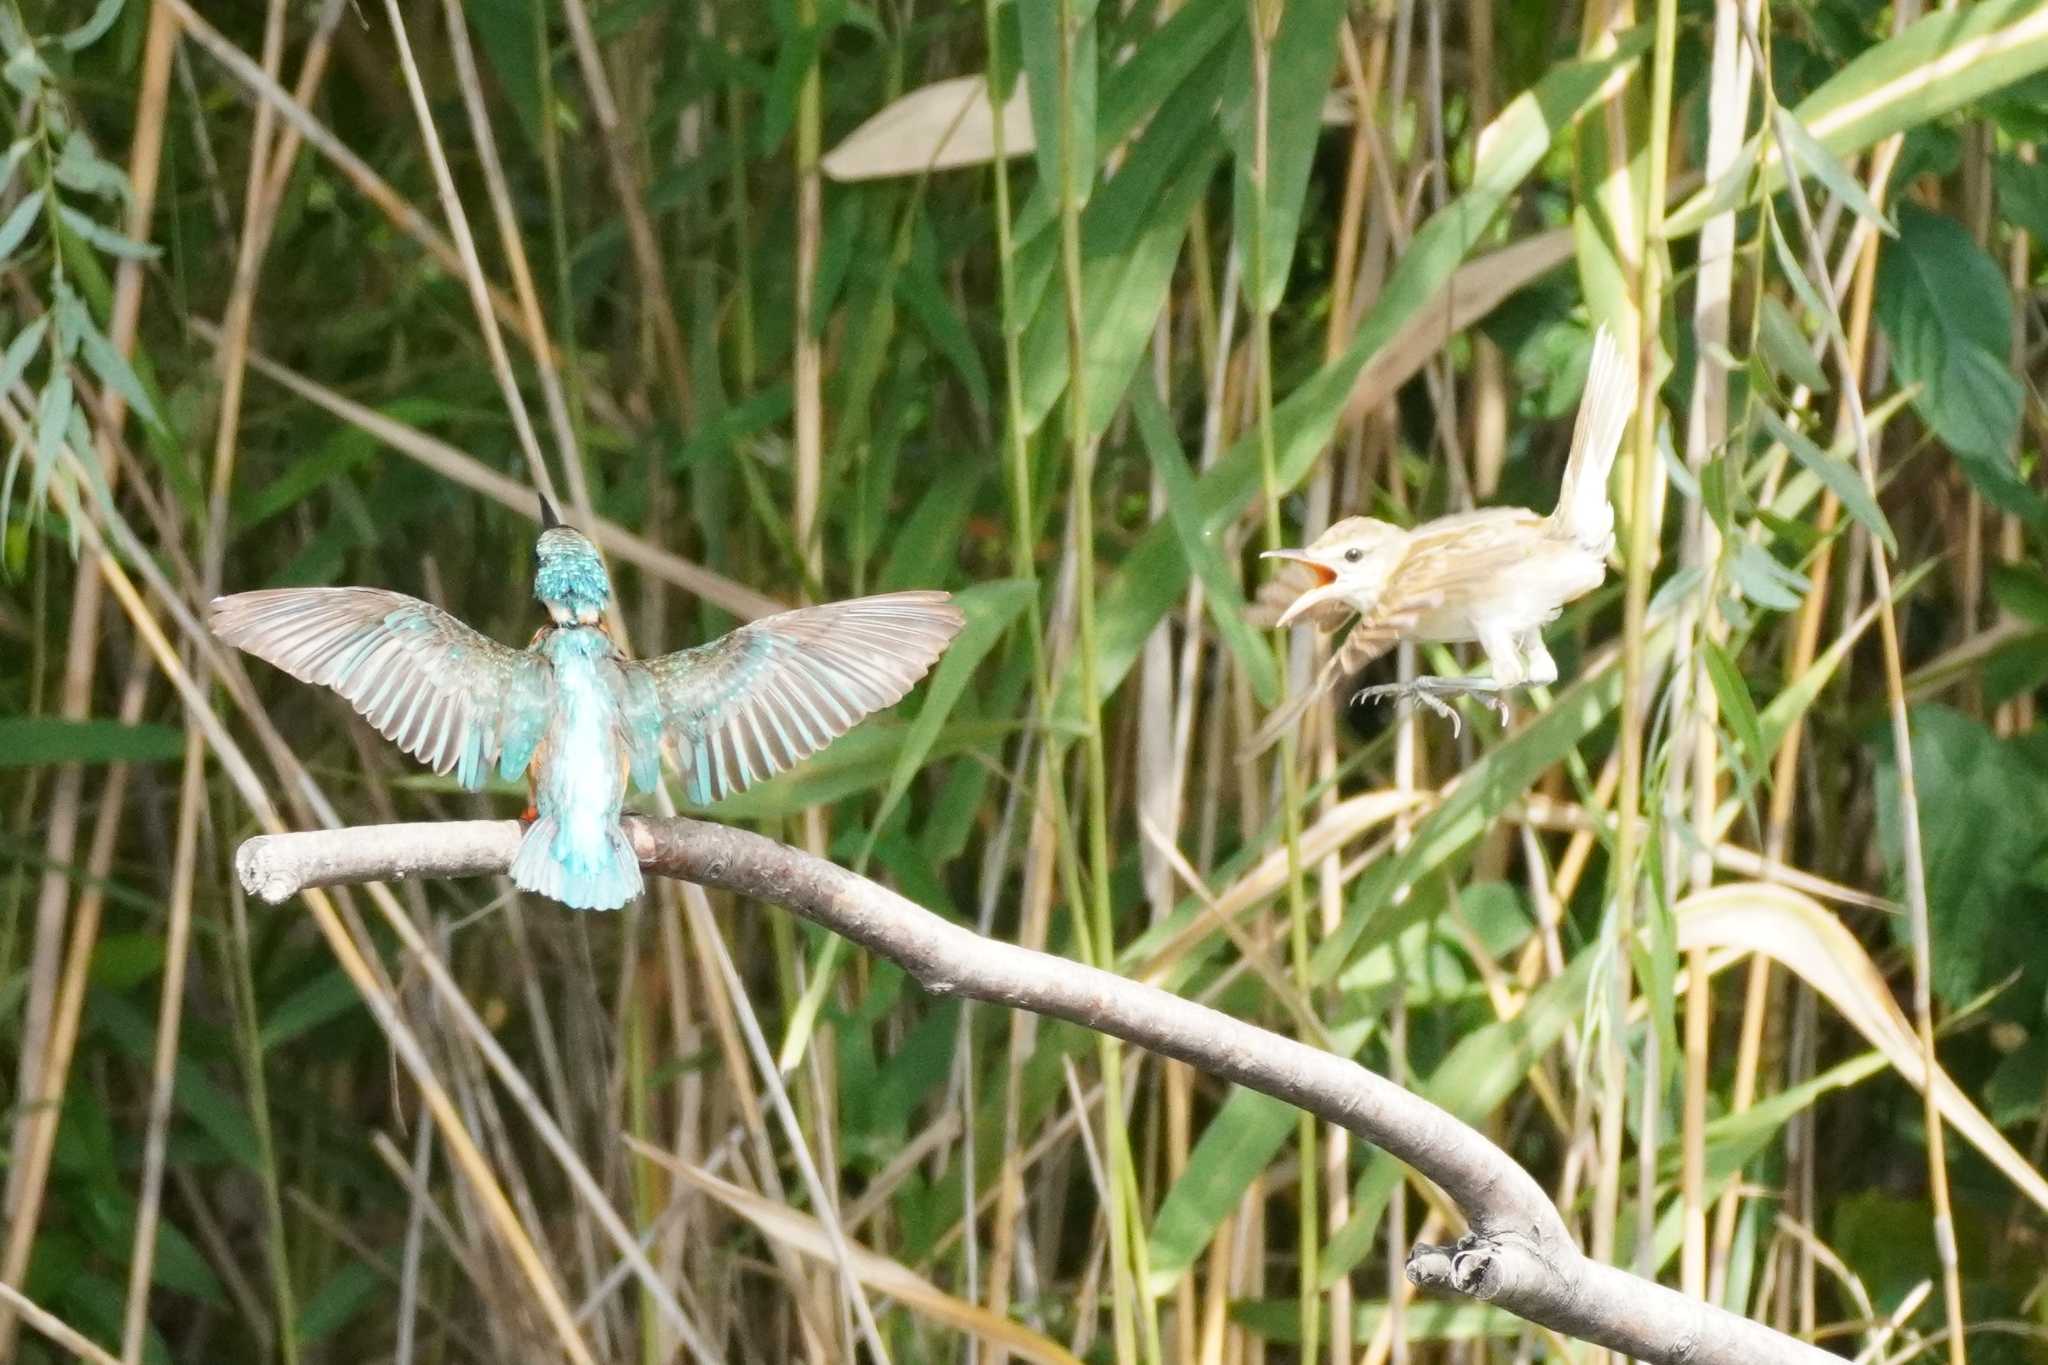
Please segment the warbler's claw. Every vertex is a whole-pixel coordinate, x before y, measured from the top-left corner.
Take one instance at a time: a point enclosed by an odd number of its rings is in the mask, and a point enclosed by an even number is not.
[[[1454,738],[1461,733],[1462,723],[1458,713],[1436,694],[1417,682],[1376,685],[1362,689],[1353,695],[1352,702],[1370,700],[1377,703],[1391,696],[1419,702],[1452,723]]]

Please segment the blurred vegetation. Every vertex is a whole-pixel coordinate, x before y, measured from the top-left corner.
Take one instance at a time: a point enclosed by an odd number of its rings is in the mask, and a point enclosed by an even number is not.
[[[1399,1256],[1462,1230],[1436,1193],[1338,1131],[1070,1027],[925,999],[896,972],[771,910],[668,887],[629,912],[583,917],[478,880],[245,905],[231,854],[259,828],[512,813],[419,773],[332,698],[217,650],[191,613],[217,589],[364,582],[430,597],[505,640],[526,636],[535,484],[609,538],[632,646],[643,654],[708,637],[769,604],[920,585],[960,592],[972,624],[927,688],[804,767],[715,812],[828,853],[989,934],[1108,965],[1361,1058],[1477,1124],[1538,1173],[1592,1251],[1863,1359],[2048,1360],[2048,728],[2040,243],[2048,234],[2048,8],[1999,0],[1931,12],[1838,0],[1484,5],[1381,0],[659,5],[630,0],[5,3],[0,335],[0,1085],[8,1143],[0,1280],[128,1361],[846,1360],[883,1342],[894,1360],[1589,1360],[1593,1354],[1473,1304],[1411,1302]],[[1624,530],[1614,573],[1550,630],[1563,681],[1499,720],[1328,710],[1255,764],[1237,750],[1318,647],[1248,626],[1260,550],[1361,511],[1405,522],[1481,503],[1551,505],[1593,327],[1635,344],[1657,383],[1614,484]],[[0,1358],[54,1361],[63,1349],[0,1306]],[[898,1268],[842,1277],[818,1218]],[[1434,647],[1380,668],[1457,671]]]

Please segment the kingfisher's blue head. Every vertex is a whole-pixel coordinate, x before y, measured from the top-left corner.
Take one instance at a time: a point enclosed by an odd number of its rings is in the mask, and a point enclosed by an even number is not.
[[[543,530],[536,545],[535,596],[547,607],[555,624],[597,624],[612,592],[607,573],[595,545],[581,533],[560,523],[546,497],[541,498],[541,518]]]

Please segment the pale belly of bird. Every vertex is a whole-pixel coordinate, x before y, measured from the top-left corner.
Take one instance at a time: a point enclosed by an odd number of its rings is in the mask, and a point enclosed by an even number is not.
[[[616,823],[625,785],[625,747],[619,728],[619,712],[603,671],[617,667],[609,657],[609,642],[604,642],[603,651],[571,647],[553,649],[556,687],[556,712],[549,736],[547,769],[537,797],[544,814],[551,805],[575,843],[587,846]],[[571,822],[586,822],[593,828],[569,830]]]
[[[1448,591],[1442,604],[1421,614],[1412,635],[1419,640],[1440,643],[1475,641],[1489,628],[1516,635],[1544,626],[1556,618],[1566,604],[1599,586],[1605,576],[1604,560],[1568,543],[1544,540],[1533,546],[1511,566],[1498,568]]]

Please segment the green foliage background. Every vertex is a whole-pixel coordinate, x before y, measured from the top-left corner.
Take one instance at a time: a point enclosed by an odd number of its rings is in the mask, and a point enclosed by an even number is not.
[[[1848,1352],[2048,1361],[2042,1166],[2048,1151],[2048,644],[2038,244],[2048,229],[2048,7],[1997,0],[1931,13],[1850,3],[1412,4],[1406,0],[665,4],[610,0],[16,7],[0,8],[9,113],[0,208],[0,1087],[8,1145],[0,1281],[127,1360],[771,1360],[1028,1358],[1155,1361],[1592,1359],[1481,1305],[1410,1302],[1398,1254],[1462,1230],[1436,1192],[1338,1131],[1069,1027],[926,999],[895,970],[768,909],[663,888],[629,912],[581,917],[476,879],[266,909],[239,896],[232,851],[260,828],[512,814],[413,770],[337,702],[214,647],[192,614],[212,592],[281,584],[370,583],[430,597],[503,640],[525,637],[536,482],[606,539],[638,653],[702,640],[773,604],[924,585],[958,592],[971,624],[925,688],[805,766],[712,812],[831,854],[963,924],[1145,978],[1364,1060],[1483,1128],[1549,1185],[1591,1251]],[[1407,522],[1480,503],[1551,505],[1594,327],[1607,324],[1651,367],[1656,424],[1624,448],[1617,569],[1549,632],[1564,680],[1501,723],[1339,709],[1256,762],[1239,745],[1315,660],[1246,619],[1264,549],[1360,511]],[[850,1290],[812,1232],[819,1214],[919,1278]],[[984,72],[1017,101],[1003,144],[929,167],[939,141],[987,134],[989,103],[929,87]],[[59,1342],[0,1307],[0,1358],[63,1359]],[[1937,1142],[1915,1078],[1928,1045],[1956,1086]],[[925,120],[886,136],[857,129],[900,99]],[[1433,648],[1379,666],[1455,672],[1468,661]]]

